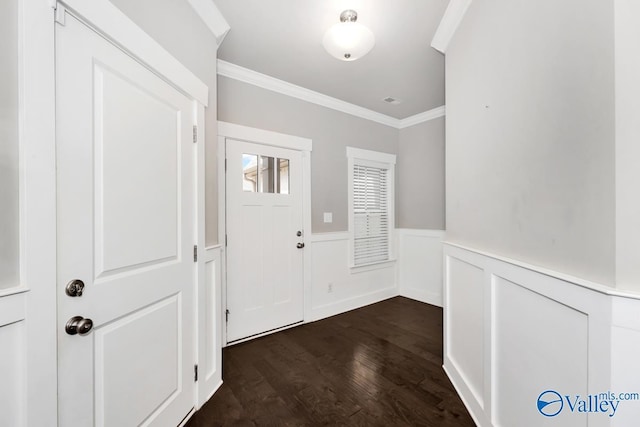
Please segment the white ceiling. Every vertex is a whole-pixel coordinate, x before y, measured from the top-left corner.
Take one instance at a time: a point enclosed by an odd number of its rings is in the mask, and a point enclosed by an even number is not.
[[[214,0],[231,28],[218,52],[220,59],[288,82],[399,119],[403,119],[444,105],[444,56],[429,46],[449,0]],[[339,15],[343,10],[352,8],[358,12],[358,22],[370,28],[376,37],[376,45],[367,56],[352,62],[340,61],[330,56],[321,45],[326,29],[339,21]],[[402,100],[399,105],[390,105],[383,101],[386,96]]]

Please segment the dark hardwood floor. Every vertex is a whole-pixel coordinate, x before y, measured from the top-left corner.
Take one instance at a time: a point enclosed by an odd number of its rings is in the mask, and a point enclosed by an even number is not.
[[[224,349],[223,354],[223,369],[224,383],[212,399],[188,421],[187,427],[222,426],[335,426],[475,426],[442,368],[442,309],[401,297],[397,297],[376,304]]]

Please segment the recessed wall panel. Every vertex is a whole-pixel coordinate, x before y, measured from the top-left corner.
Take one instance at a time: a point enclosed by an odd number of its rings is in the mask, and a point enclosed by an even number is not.
[[[95,217],[96,273],[98,277],[102,274],[144,264],[155,263],[178,258],[179,230],[178,226],[180,199],[179,171],[180,121],[184,120],[176,110],[120,75],[98,64],[94,70],[95,195]]]
[[[216,326],[219,321],[219,313],[217,309],[220,302],[216,301],[216,289],[219,272],[217,271],[218,267],[216,259],[205,262],[205,297],[206,301],[205,310],[205,323],[204,327],[205,331],[205,366],[207,369],[206,375],[207,379],[214,373],[217,366],[217,359],[216,341],[218,330]]]
[[[180,297],[176,295],[120,319],[94,332],[96,361],[95,371],[96,415],[98,425],[112,426],[140,425],[149,414],[153,414],[176,395],[183,375],[180,365],[181,344]]]
[[[449,339],[448,344],[449,357],[455,364],[460,373],[465,377],[465,381],[472,391],[478,402],[483,406],[484,374],[484,294],[484,270],[466,262],[453,258],[449,258],[449,304],[447,317],[449,327],[448,335]]]
[[[0,327],[0,425],[13,426],[19,426],[24,425],[24,420],[26,405],[26,397],[24,385],[26,381],[25,375],[26,371],[25,362],[26,358],[24,342],[24,321],[19,321]]]
[[[493,327],[495,353],[493,375],[494,426],[538,427],[543,426],[583,427],[587,425],[586,414],[570,408],[570,402],[576,404],[576,395],[585,400],[587,393],[588,365],[588,315],[505,279],[494,277],[495,307]],[[543,415],[538,411],[538,397],[547,390],[551,391],[542,396],[541,402]],[[597,393],[609,390],[592,390]],[[605,414],[593,414],[605,418]],[[601,345],[610,345],[605,341]]]

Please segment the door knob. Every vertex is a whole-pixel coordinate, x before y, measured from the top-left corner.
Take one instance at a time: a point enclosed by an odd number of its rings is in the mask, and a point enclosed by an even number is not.
[[[83,281],[78,279],[75,279],[71,281],[66,285],[65,290],[66,294],[71,297],[80,297],[82,296],[85,285]]]
[[[85,335],[89,333],[93,327],[93,323],[91,319],[85,318],[81,316],[74,316],[66,322],[65,331],[70,335],[74,335],[78,334],[81,335]]]
[[[300,249],[304,248],[305,246],[305,244],[301,242],[297,243],[297,248]]]

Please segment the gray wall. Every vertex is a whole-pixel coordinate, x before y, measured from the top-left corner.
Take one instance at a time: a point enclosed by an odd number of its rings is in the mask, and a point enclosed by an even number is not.
[[[398,130],[393,128],[293,98],[220,76],[218,80],[218,118],[222,121],[309,138],[313,140],[311,175],[312,213],[312,232],[317,233],[325,232],[344,231],[348,229],[347,161],[346,146],[350,146],[396,154],[397,150]],[[323,212],[333,212],[333,223],[327,224],[323,223]]]
[[[447,202],[447,235],[449,240],[606,284],[613,284],[615,271],[614,104],[614,32],[613,3],[596,0],[522,0],[474,0],[446,54],[447,153],[446,168]]]
[[[110,0],[124,13],[175,57],[209,87],[209,106],[206,111],[205,123],[206,141],[206,244],[211,245],[218,242],[217,217],[217,128],[216,97],[216,39],[186,0]]]
[[[445,118],[441,117],[399,131],[398,155],[396,169],[396,223],[399,228],[426,229],[445,230]]]
[[[18,21],[17,0],[11,0],[4,3],[3,12],[0,16],[0,83],[0,289],[11,287],[19,284],[19,256],[18,157],[18,84],[17,63],[18,49],[17,27]]]

